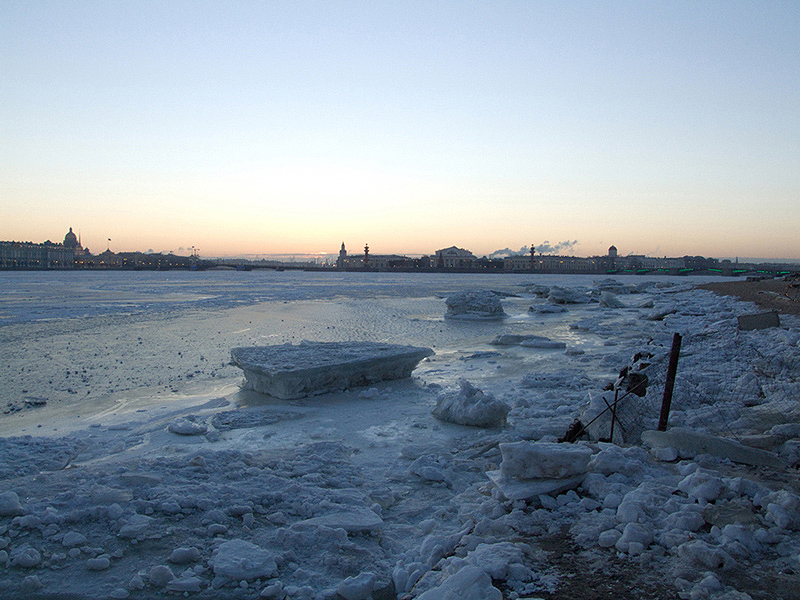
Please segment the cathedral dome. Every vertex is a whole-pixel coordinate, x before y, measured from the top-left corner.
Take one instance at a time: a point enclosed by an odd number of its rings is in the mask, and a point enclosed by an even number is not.
[[[65,247],[72,248],[76,248],[78,244],[77,236],[73,232],[71,226],[68,232],[65,236],[63,244]]]

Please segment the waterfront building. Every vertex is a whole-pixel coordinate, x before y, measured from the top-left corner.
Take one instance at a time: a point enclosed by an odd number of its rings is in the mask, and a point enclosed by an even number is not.
[[[594,273],[598,272],[598,264],[596,258],[588,258],[571,256],[553,255],[539,255],[534,261],[534,270],[552,273]]]
[[[582,257],[555,255],[539,255],[532,257],[528,255],[516,255],[504,258],[504,270],[509,271],[517,271],[551,273],[594,273],[605,270],[605,261],[600,257]]]
[[[473,269],[476,265],[477,259],[471,251],[453,246],[448,248],[437,250],[435,256],[434,267],[442,269]]]
[[[370,253],[368,245],[365,245],[364,254],[356,257],[348,256],[344,241],[340,249],[336,264],[337,269],[347,270],[364,269],[384,271],[387,270],[409,270],[419,268],[419,260],[405,256],[393,254],[382,255]]]
[[[74,267],[74,249],[66,247],[62,244],[56,244],[49,241],[42,243],[5,241],[0,243],[0,269],[65,269]]]
[[[640,261],[641,268],[649,270],[678,270],[686,267],[686,261],[682,258],[654,257],[641,256]]]
[[[609,247],[608,251],[606,268],[610,271],[615,270],[617,267],[616,263],[618,255],[618,249],[613,245]]]
[[[120,268],[122,265],[122,258],[109,249],[106,250],[95,257],[95,266],[103,268]]]
[[[196,263],[193,256],[177,256],[172,253],[166,254],[159,253],[125,252],[115,253],[107,249],[95,258],[95,267],[116,269],[149,270],[190,269]]]
[[[379,255],[369,254],[369,268],[373,270],[405,270],[414,268],[414,259],[405,256],[392,254],[390,255]]]
[[[63,245],[65,248],[72,249],[74,257],[76,263],[82,263],[84,258],[91,255],[88,248],[84,248],[81,243],[80,236],[76,236],[71,226],[64,238]]]
[[[405,270],[417,268],[417,262],[415,259],[400,255],[391,254],[386,255],[373,254],[369,253],[367,265],[365,267],[365,254],[357,257],[340,256],[336,264],[337,269],[348,270],[362,269],[377,270]]]
[[[526,255],[511,255],[513,256],[508,256],[503,259],[504,266],[504,270],[509,271],[529,271],[533,270],[530,256]]]

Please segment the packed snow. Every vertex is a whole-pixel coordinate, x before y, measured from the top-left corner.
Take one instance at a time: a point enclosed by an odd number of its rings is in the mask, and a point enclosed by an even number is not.
[[[754,306],[694,288],[690,279],[627,277],[597,281],[587,277],[503,275],[415,275],[323,273],[221,272],[213,273],[0,273],[0,333],[3,412],[0,425],[0,598],[255,598],[320,600],[546,598],[569,586],[572,576],[548,549],[557,541],[573,544],[583,560],[616,561],[663,587],[665,597],[729,600],[792,597],[800,580],[800,499],[796,468],[800,459],[800,321],[781,315],[779,327],[742,332],[736,317],[757,312]],[[436,350],[406,378],[286,401],[242,388],[242,372],[229,362],[232,347],[298,344],[303,341],[407,344]],[[655,433],[671,339],[676,332],[684,336],[668,431]],[[463,315],[480,306],[501,319],[452,319],[446,299],[470,291]],[[571,429],[577,441],[559,443]]]

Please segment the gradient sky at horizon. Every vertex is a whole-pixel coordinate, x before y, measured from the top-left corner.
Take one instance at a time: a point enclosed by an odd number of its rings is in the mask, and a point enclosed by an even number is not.
[[[204,256],[337,252],[342,240],[354,252],[368,242],[373,253],[423,254],[455,244],[482,256],[500,248],[571,241],[574,255],[603,255],[612,243],[622,254],[736,256],[800,259],[800,3],[793,1],[747,2],[536,2],[138,1],[3,1],[0,14],[0,240],[60,241],[71,226],[92,251],[112,250],[179,250],[195,246]]]

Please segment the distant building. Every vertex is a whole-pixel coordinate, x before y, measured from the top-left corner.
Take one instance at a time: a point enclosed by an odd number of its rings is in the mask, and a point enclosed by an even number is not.
[[[531,271],[533,268],[530,255],[513,255],[512,256],[508,256],[503,259],[504,265],[504,270],[509,271]]]
[[[187,269],[191,268],[195,261],[193,256],[178,256],[174,254],[131,252],[123,252],[115,253],[107,249],[95,258],[95,266],[101,268],[141,270],[154,270]]]
[[[435,252],[434,267],[442,269],[470,269],[476,266],[477,259],[471,251],[452,246],[448,248],[438,250]]]
[[[376,270],[403,270],[415,268],[415,263],[414,259],[400,255],[377,255],[369,254],[369,268]]]
[[[720,260],[713,258],[709,258],[701,256],[683,256],[684,268],[700,271],[701,270],[706,270],[711,271],[719,268]]]
[[[616,270],[617,266],[616,264],[618,255],[618,249],[613,245],[609,247],[606,261],[606,270],[611,271]]]
[[[340,249],[336,264],[337,269],[347,270],[364,269],[384,271],[389,270],[407,270],[419,268],[419,260],[400,255],[392,254],[387,255],[373,254],[369,251],[368,245],[365,245],[364,253],[356,257],[348,256],[344,241]]]
[[[66,247],[62,244],[55,244],[49,241],[42,243],[18,242],[0,242],[0,269],[63,269],[74,268],[74,249]]]
[[[600,270],[601,265],[596,258],[592,257],[588,258],[581,257],[554,255],[544,255],[536,258],[534,266],[536,270],[554,273],[595,273]]]
[[[63,247],[72,249],[76,262],[81,262],[82,258],[90,255],[89,250],[84,248],[81,243],[80,237],[75,235],[71,226],[64,238]]]
[[[551,273],[594,273],[605,270],[606,261],[597,257],[586,258],[582,257],[555,255],[515,255],[504,258],[504,270],[509,271],[517,271]]]
[[[646,272],[655,271],[676,272],[686,268],[686,260],[683,258],[651,257],[644,255],[638,255],[632,254],[620,257],[616,247],[612,245],[609,249],[608,254],[606,258],[608,271],[627,271]]]
[[[101,253],[95,257],[95,266],[103,268],[118,268],[122,267],[122,257],[107,249],[107,250]]]
[[[686,264],[684,258],[652,257],[647,257],[645,256],[640,259],[641,268],[649,270],[676,270],[685,268]]]
[[[84,251],[77,237],[70,228],[64,239],[64,243],[54,243],[48,240],[42,243],[7,241],[0,242],[0,269],[65,269],[74,268],[76,255],[83,255]]]
[[[345,270],[362,269],[364,268],[364,256],[353,257],[348,255],[344,241],[342,243],[336,263],[336,268]]]

